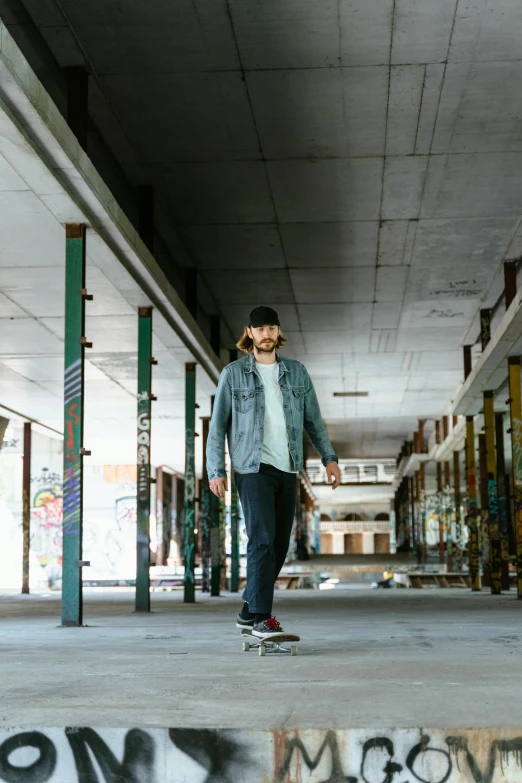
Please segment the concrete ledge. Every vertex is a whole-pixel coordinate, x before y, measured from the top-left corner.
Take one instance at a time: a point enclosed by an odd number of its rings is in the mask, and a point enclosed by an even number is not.
[[[352,729],[270,730],[246,731],[179,728],[161,729],[93,729],[89,727],[49,728],[33,727],[0,731],[0,779],[22,783],[94,783],[101,780],[128,783],[284,783],[384,783],[403,782],[443,783],[509,783],[522,780],[522,730],[504,729],[489,730],[455,729]]]

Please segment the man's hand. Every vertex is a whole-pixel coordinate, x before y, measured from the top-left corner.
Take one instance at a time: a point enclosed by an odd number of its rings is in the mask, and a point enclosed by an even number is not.
[[[209,481],[211,491],[219,498],[225,498],[225,493],[228,489],[228,479],[225,477],[219,477]]]
[[[331,462],[326,465],[327,481],[328,485],[333,481],[332,485],[332,489],[336,489],[340,485],[341,481],[340,469],[337,462]]]

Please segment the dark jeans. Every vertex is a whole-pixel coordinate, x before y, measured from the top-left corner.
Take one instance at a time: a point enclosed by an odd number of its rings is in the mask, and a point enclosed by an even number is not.
[[[296,498],[296,474],[281,471],[273,466],[261,463],[259,473],[243,474],[235,473],[235,481],[239,494],[244,515],[248,537],[247,556],[247,583],[242,597],[248,604],[250,613],[272,613],[274,585],[286,558],[295,514]]]

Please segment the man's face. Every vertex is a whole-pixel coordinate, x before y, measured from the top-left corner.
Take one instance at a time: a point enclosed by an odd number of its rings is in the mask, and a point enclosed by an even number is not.
[[[253,341],[255,349],[261,352],[270,353],[274,351],[280,332],[278,325],[266,325],[259,327],[250,327],[248,330],[249,335]]]

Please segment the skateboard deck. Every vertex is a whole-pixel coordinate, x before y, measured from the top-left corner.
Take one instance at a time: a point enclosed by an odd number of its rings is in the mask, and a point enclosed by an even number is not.
[[[258,649],[259,656],[264,656],[268,654],[285,654],[298,655],[298,648],[295,644],[289,647],[282,646],[286,643],[299,642],[301,637],[293,634],[278,634],[262,638],[254,635],[250,629],[241,629],[241,635],[244,639],[247,638],[253,641],[243,641],[243,651],[247,652],[251,649]]]

